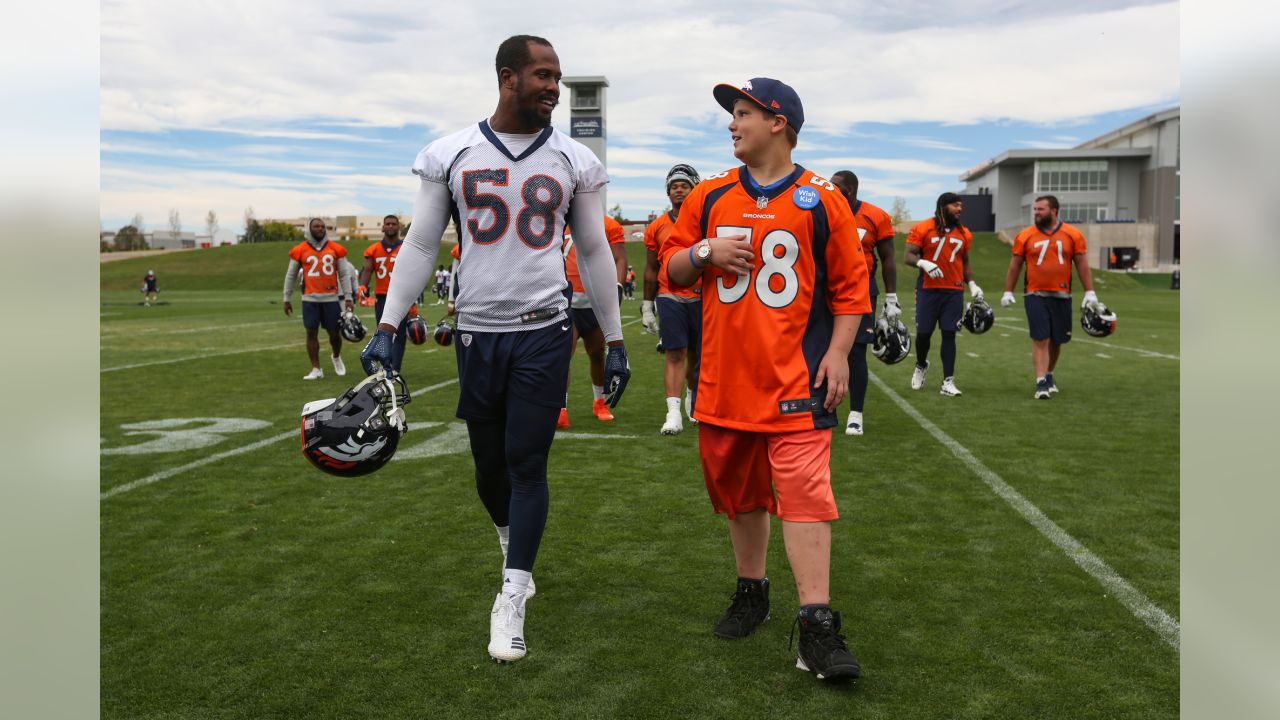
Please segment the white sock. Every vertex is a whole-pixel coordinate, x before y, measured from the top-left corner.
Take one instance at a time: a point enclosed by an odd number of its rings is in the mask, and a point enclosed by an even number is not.
[[[494,526],[497,532],[502,552],[505,558],[507,554],[509,539],[510,530],[509,526]]]
[[[670,413],[679,413],[681,405],[681,398],[677,397],[667,397],[666,400],[668,411]]]
[[[502,592],[507,595],[518,595],[526,593],[531,580],[531,572],[527,571],[512,569],[507,569],[504,575],[504,579]]]
[[[593,395],[594,399],[601,399],[604,395],[604,387],[592,384]]]

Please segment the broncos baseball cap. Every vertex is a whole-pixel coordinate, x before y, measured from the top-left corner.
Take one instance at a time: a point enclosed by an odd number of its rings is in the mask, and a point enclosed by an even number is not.
[[[713,95],[719,104],[732,114],[735,100],[746,99],[759,105],[766,110],[786,117],[790,126],[798,133],[804,121],[803,107],[800,98],[792,87],[780,81],[769,78],[757,77],[750,80],[740,87],[725,83],[717,84],[713,90]]]

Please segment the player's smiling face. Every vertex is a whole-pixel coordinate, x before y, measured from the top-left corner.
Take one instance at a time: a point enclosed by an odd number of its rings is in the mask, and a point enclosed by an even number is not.
[[[773,117],[753,102],[740,98],[734,104],[731,121],[728,127],[733,141],[735,157],[745,162],[745,158],[764,148],[769,140]]]
[[[522,123],[531,130],[550,126],[552,113],[558,102],[560,92],[559,83],[562,76],[558,57],[553,48],[530,42],[529,47],[532,61],[521,70],[517,79],[516,90],[518,109]]]

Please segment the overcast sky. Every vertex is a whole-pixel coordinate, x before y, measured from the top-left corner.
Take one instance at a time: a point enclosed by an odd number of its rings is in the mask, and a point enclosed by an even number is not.
[[[852,168],[861,177],[863,198],[888,208],[896,195],[906,198],[915,216],[928,216],[938,193],[961,188],[959,173],[1010,148],[1070,147],[1150,113],[1180,104],[1178,3],[1084,0],[1056,8],[1010,1],[781,3],[755,0],[645,3],[521,2],[453,3],[384,1],[357,3],[238,0],[197,4],[144,0],[103,0],[101,7],[101,215],[103,229],[116,229],[140,212],[148,229],[167,228],[169,209],[179,209],[185,229],[203,231],[207,210],[216,210],[223,231],[240,231],[246,206],[260,217],[409,212],[416,181],[408,169],[421,145],[491,115],[498,96],[492,58],[501,39],[518,32],[545,36],[556,46],[564,74],[608,77],[609,204],[620,203],[629,219],[666,207],[661,180],[674,162],[690,162],[706,175],[735,165],[726,127],[729,117],[711,98],[712,85],[760,76],[778,77],[798,89],[807,117],[795,158],[821,175]],[[567,87],[554,123],[567,131]]]

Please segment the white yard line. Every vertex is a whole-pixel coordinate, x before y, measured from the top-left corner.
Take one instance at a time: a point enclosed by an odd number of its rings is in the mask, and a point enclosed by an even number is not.
[[[1180,624],[1157,606],[1086,547],[1051,520],[1040,510],[979,460],[969,451],[919,412],[872,372],[869,377],[894,403],[967,466],[997,495],[1002,498],[1042,534],[1098,582],[1176,651],[1180,652]]]
[[[1161,353],[1144,349],[1116,345],[1092,338],[1086,335],[1084,336],[1077,336],[1074,338],[1086,343],[1093,343],[1109,348],[1137,353],[1145,356],[1179,361],[1181,356]],[[1005,319],[1000,321],[1005,324],[1009,324],[1025,328],[1025,324],[1021,324],[1016,322]]]
[[[263,347],[242,349],[197,355],[118,366],[100,369],[100,373],[104,373],[137,368],[196,360],[214,357],[265,351],[295,347],[299,344],[295,343]]]
[[[183,465],[158,472],[154,474],[107,490],[100,495],[100,500],[105,500],[113,496],[146,486],[213,462],[262,448],[288,438],[298,439],[300,430],[296,428],[248,445],[217,453]],[[455,378],[411,392],[411,396],[416,396],[442,388],[456,383],[458,379]]]

